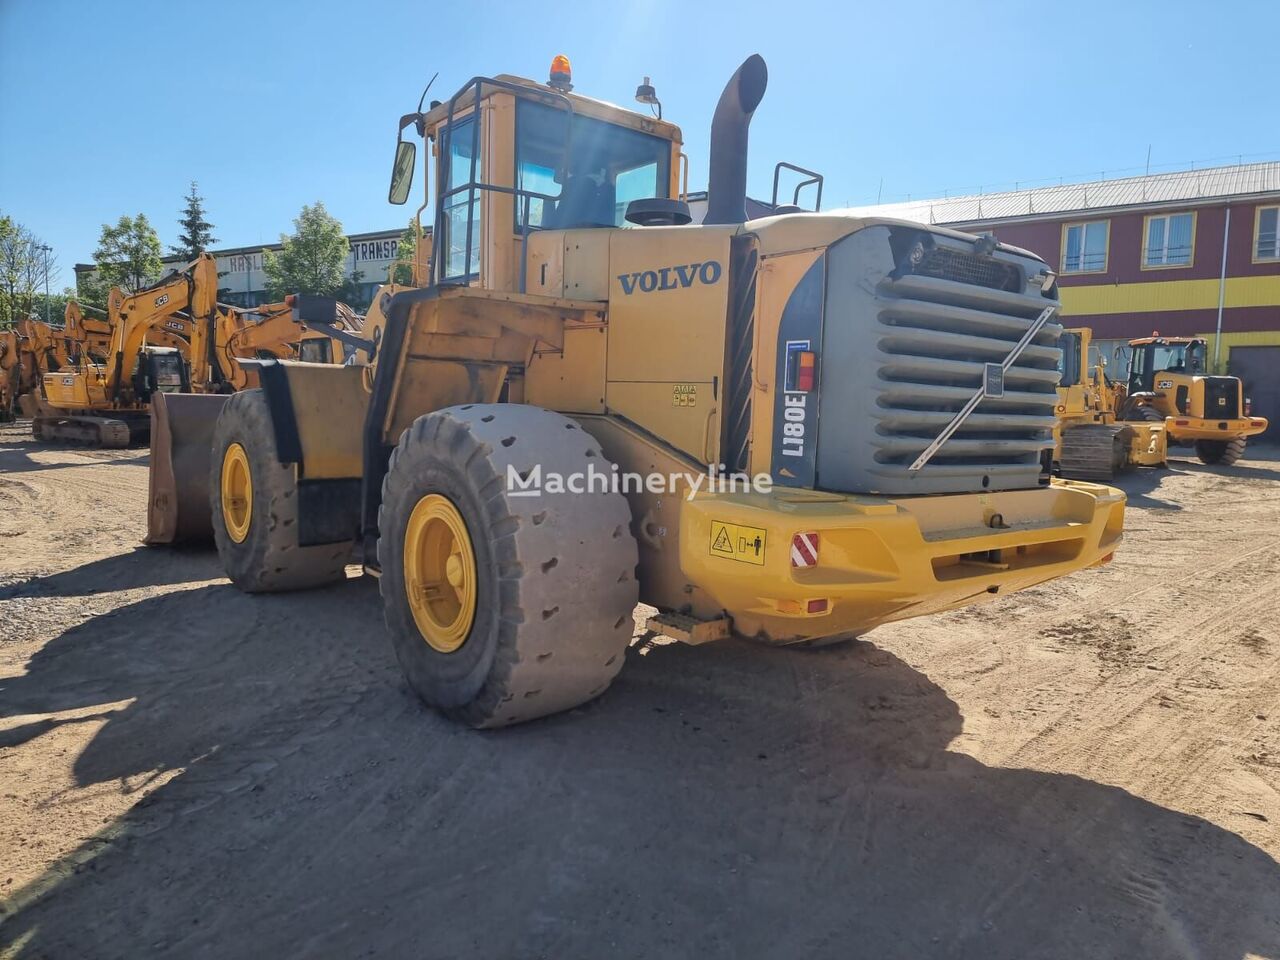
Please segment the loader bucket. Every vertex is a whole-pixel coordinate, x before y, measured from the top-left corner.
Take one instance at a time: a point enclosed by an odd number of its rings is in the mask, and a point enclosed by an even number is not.
[[[209,481],[213,432],[227,395],[166,394],[157,392],[151,399],[151,451],[149,477],[147,545],[156,545],[187,541],[212,540]]]

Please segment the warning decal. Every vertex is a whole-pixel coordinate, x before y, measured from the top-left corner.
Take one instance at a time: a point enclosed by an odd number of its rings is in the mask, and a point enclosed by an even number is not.
[[[709,549],[710,555],[756,565],[764,565],[766,529],[712,520],[710,530]]]

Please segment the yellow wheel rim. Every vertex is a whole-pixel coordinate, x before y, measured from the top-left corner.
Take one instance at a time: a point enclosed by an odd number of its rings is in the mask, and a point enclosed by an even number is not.
[[[428,645],[439,652],[452,654],[464,644],[474,621],[477,577],[474,551],[462,516],[451,501],[439,494],[428,494],[417,503],[408,520],[404,543],[404,571],[406,595],[417,627]]]
[[[221,492],[222,514],[227,533],[235,543],[242,543],[247,538],[252,518],[253,497],[251,475],[247,453],[239,443],[231,443],[225,452],[221,472]]]

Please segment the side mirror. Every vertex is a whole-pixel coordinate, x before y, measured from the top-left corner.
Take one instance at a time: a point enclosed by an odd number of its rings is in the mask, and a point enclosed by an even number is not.
[[[402,205],[406,202],[412,182],[416,156],[416,146],[414,142],[399,140],[397,145],[388,197],[389,203],[397,205]]]

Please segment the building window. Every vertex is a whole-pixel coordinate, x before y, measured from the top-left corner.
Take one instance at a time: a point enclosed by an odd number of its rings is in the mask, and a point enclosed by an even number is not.
[[[1062,274],[1068,274],[1102,272],[1106,271],[1109,241],[1109,221],[1093,221],[1095,222],[1065,224],[1063,234],[1063,253]]]
[[[1178,214],[1156,215],[1146,217],[1144,233],[1143,268],[1187,266],[1192,262],[1194,238],[1195,215],[1192,211]]]
[[[1280,206],[1259,207],[1256,214],[1254,261],[1280,260]]]

